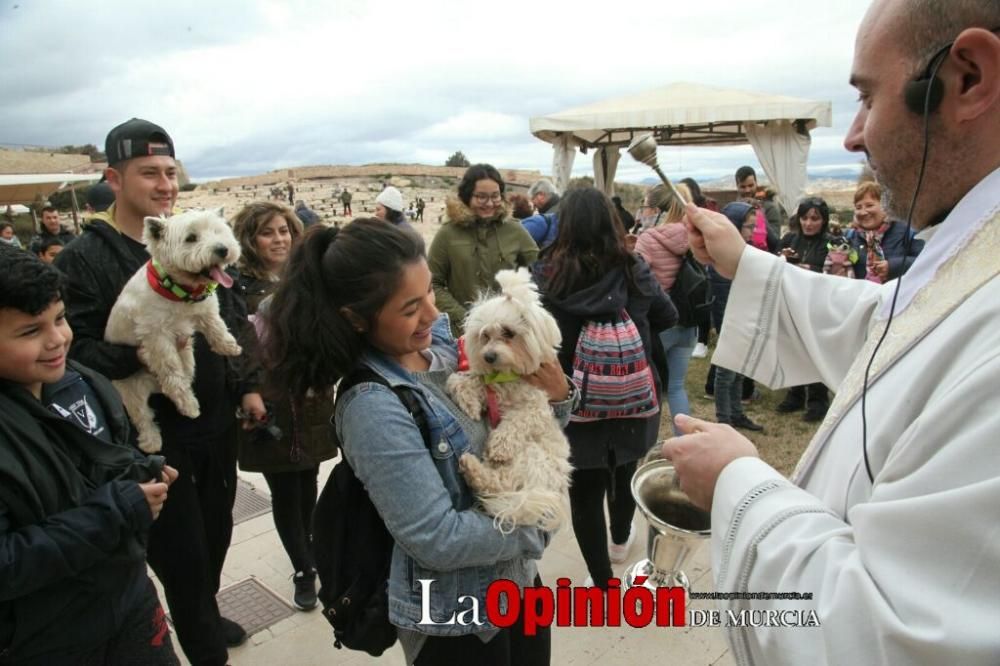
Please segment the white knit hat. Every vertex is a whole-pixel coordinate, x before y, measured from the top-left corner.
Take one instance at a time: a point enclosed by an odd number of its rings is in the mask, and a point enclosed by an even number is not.
[[[387,208],[401,213],[404,209],[403,197],[399,190],[395,187],[389,186],[384,189],[375,199],[376,203],[381,204]]]

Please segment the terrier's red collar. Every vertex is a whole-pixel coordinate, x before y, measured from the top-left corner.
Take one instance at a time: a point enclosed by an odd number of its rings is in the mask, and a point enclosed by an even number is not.
[[[150,259],[146,265],[147,280],[151,288],[158,294],[171,301],[198,302],[205,300],[216,290],[217,284],[212,282],[193,288],[184,286],[177,283],[170,277],[154,259]]]

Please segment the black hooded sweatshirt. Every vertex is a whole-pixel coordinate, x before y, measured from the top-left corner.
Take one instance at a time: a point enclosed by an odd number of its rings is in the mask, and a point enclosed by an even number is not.
[[[610,321],[624,308],[640,333],[648,363],[655,369],[659,366],[654,359],[659,332],[673,326],[678,318],[676,309],[653,275],[645,261],[635,255],[632,270],[635,285],[630,285],[624,270],[619,268],[606,273],[597,282],[564,296],[554,296],[546,288],[551,268],[542,260],[532,268],[545,306],[556,319],[562,335],[562,342],[558,356],[563,372],[572,376],[572,361],[581,329],[587,321]],[[565,430],[571,445],[571,461],[576,469],[612,468],[641,458],[655,443],[659,428],[660,414],[642,419],[613,419],[584,423],[570,423]],[[658,372],[653,372],[658,396],[662,397]]]

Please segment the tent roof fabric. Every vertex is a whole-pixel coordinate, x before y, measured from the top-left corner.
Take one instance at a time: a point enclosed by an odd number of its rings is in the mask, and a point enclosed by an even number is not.
[[[0,175],[0,205],[32,203],[39,194],[45,199],[54,192],[61,189],[67,185],[75,183],[96,182],[101,178],[101,173],[87,174],[26,174]]]
[[[667,86],[631,95],[601,101],[530,120],[530,131],[538,138],[551,142],[562,133],[571,133],[580,145],[590,146],[628,144],[637,133],[655,131],[658,144],[665,145],[705,144],[712,145],[742,144],[747,142],[742,125],[747,122],[759,123],[776,120],[802,121],[805,129],[831,125],[832,117],[830,102],[728,89],[689,83],[676,83]]]

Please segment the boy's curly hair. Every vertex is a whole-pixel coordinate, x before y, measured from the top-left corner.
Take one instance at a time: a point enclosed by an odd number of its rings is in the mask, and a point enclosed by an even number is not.
[[[5,245],[0,244],[0,309],[12,308],[33,316],[40,314],[55,301],[65,300],[65,279],[63,274],[53,266],[45,263],[32,253]]]

